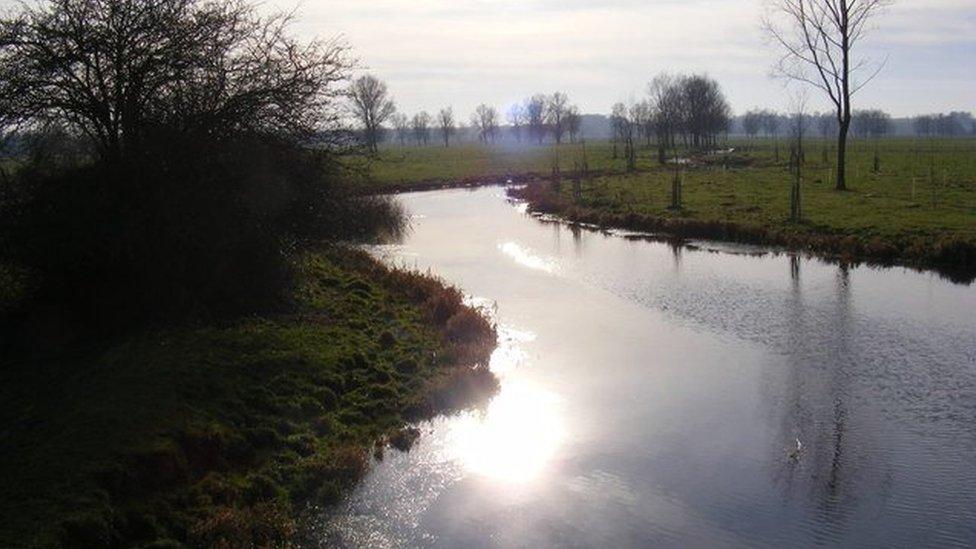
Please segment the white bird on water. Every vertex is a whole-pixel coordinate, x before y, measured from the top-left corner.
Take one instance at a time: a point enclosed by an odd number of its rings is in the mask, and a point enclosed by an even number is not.
[[[798,436],[795,440],[796,445],[794,449],[789,453],[789,459],[794,460],[798,460],[802,451],[803,447],[801,442]]]

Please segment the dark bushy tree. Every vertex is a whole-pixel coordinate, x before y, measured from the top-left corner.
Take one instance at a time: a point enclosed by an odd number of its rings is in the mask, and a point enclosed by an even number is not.
[[[111,329],[138,320],[161,320],[189,314],[237,313],[284,303],[295,257],[324,240],[368,237],[386,220],[395,231],[400,221],[393,206],[381,201],[357,198],[343,189],[333,151],[345,141],[337,123],[350,64],[341,42],[300,42],[288,34],[288,16],[261,17],[246,3],[229,0],[41,0],[0,21],[0,118],[26,135],[42,135],[52,126],[64,135],[54,144],[82,143],[88,154],[73,154],[71,162],[50,162],[50,154],[28,156],[0,205],[0,260],[26,268],[37,280],[34,311],[52,308],[77,317],[78,325]]]

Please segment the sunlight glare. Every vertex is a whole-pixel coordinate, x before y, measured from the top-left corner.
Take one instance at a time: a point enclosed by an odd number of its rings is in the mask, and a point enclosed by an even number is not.
[[[507,242],[498,246],[499,250],[513,259],[519,264],[531,269],[543,271],[552,274],[555,270],[555,266],[552,260],[533,255],[529,250],[515,242]]]
[[[485,413],[469,415],[457,424],[457,449],[467,469],[476,474],[496,480],[514,483],[525,483],[538,478],[545,470],[556,453],[565,435],[560,409],[560,399],[553,393],[520,381],[503,384],[501,392],[489,405]]]

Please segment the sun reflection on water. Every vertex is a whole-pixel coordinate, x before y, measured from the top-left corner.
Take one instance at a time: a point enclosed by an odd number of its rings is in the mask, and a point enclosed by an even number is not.
[[[498,246],[500,251],[511,258],[517,263],[528,268],[545,272],[551,274],[555,272],[556,266],[553,260],[535,255],[527,248],[515,242],[507,242]]]
[[[536,338],[533,333],[502,326],[499,330],[499,345],[492,357],[491,369],[502,378],[501,390],[484,411],[460,417],[452,426],[452,449],[468,472],[495,480],[516,483],[525,483],[538,478],[543,474],[566,436],[561,411],[562,401],[557,395],[520,377],[517,370],[527,357],[521,345],[532,341]]]
[[[533,385],[519,381],[503,384],[500,394],[489,404],[485,413],[466,416],[455,425],[456,451],[466,467],[470,472],[496,480],[518,483],[528,482],[541,476],[556,453],[565,435],[564,426],[559,412],[560,399],[552,393]]]

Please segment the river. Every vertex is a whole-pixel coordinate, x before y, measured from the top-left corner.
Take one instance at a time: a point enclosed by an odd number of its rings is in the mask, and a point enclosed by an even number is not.
[[[402,244],[377,250],[390,262],[435,272],[496,313],[502,343],[491,361],[503,388],[486,409],[424,423],[422,437],[408,454],[390,450],[346,501],[335,508],[316,512],[308,528],[315,545],[359,547],[744,547],[976,547],[976,287],[954,284],[928,272],[845,266],[752,248],[703,243],[680,246],[538,220],[506,200],[500,187],[407,194],[400,198],[413,218],[413,229]]]

